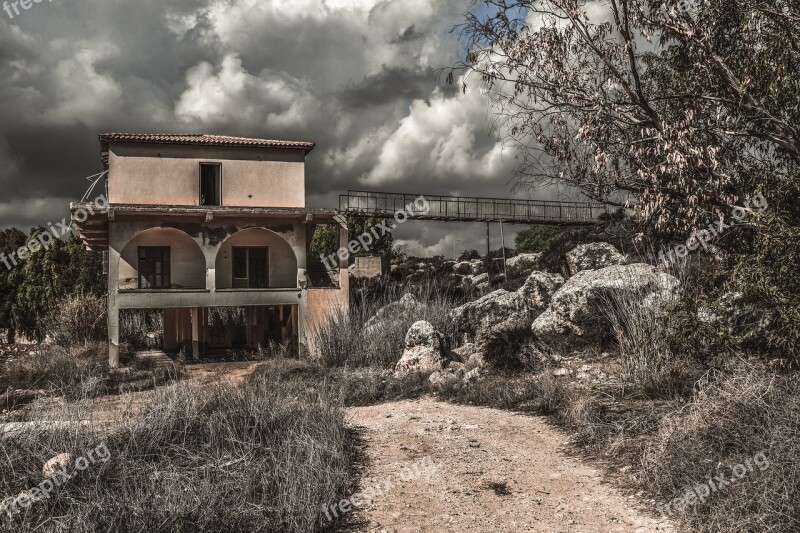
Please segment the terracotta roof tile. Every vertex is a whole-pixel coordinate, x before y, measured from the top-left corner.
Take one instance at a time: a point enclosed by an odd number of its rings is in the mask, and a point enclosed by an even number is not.
[[[305,141],[272,140],[221,135],[199,134],[146,134],[124,133],[106,133],[100,135],[102,161],[104,170],[108,170],[108,142],[115,142],[159,143],[170,144],[183,144],[209,146],[256,147],[277,148],[302,149],[308,152],[314,148],[316,143]]]
[[[199,134],[142,134],[120,133],[109,133],[100,135],[100,141],[110,141],[191,144],[204,145],[227,146],[287,147],[311,150],[314,146],[314,142],[300,141],[274,140],[219,135]]]

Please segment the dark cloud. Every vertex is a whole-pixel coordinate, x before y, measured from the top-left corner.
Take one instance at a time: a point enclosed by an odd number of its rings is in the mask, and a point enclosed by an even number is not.
[[[411,42],[420,39],[424,38],[424,34],[417,31],[415,25],[411,25],[402,32],[399,36],[389,42],[392,44],[402,44]]]
[[[415,71],[410,69],[391,67],[384,65],[379,73],[365,77],[359,82],[351,85],[338,92],[337,97],[345,106],[355,109],[386,104],[399,100],[410,101],[416,99],[424,99],[429,96],[437,78],[433,69],[426,69],[422,71]]]
[[[336,207],[339,193],[351,188],[449,194],[505,196],[515,155],[502,149],[488,127],[486,100],[476,92],[465,95],[443,85],[436,72],[456,62],[461,45],[451,31],[472,3],[468,0],[311,0],[250,2],[245,0],[137,0],[85,0],[81,2],[41,2],[12,21],[0,16],[0,226],[45,224],[66,216],[69,201],[81,198],[88,185],[84,177],[99,171],[98,133],[106,131],[167,132],[198,132],[313,140],[318,144],[307,160],[308,205]],[[429,250],[459,236],[455,227],[423,230],[405,229],[402,239]]]

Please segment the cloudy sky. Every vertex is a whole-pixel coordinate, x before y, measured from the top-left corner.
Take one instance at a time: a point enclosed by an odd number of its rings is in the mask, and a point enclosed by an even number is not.
[[[25,228],[57,220],[66,215],[68,203],[81,198],[89,183],[83,178],[99,171],[98,132],[191,132],[316,141],[307,163],[308,206],[337,207],[337,194],[351,188],[406,193],[511,196],[510,181],[516,158],[490,130],[487,102],[474,83],[466,94],[446,88],[436,72],[457,62],[462,50],[453,26],[463,21],[471,0],[130,0],[55,0],[38,3],[12,18],[0,10],[0,224]],[[397,230],[396,238],[410,253],[452,255],[452,248],[485,247],[485,225],[410,223]],[[510,227],[506,238],[513,239],[514,229]]]

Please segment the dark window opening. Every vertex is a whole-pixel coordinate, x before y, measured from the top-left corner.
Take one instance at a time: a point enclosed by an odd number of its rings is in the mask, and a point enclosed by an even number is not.
[[[200,205],[217,206],[221,205],[221,164],[212,164],[200,163]]]
[[[233,247],[232,251],[233,261],[233,288],[268,288],[269,284],[268,267],[268,247]]]
[[[162,289],[171,287],[170,274],[170,247],[138,247],[138,285],[139,289]]]

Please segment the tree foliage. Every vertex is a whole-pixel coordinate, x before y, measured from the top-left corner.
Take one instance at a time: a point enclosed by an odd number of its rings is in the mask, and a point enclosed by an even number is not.
[[[538,184],[557,181],[574,185],[594,199],[607,201],[633,194],[641,219],[660,231],[685,233],[725,214],[755,193],[763,193],[774,205],[783,204],[799,192],[797,166],[800,161],[800,103],[798,87],[800,0],[703,0],[690,12],[681,10],[676,2],[660,0],[611,0],[602,3],[579,0],[485,0],[485,15],[470,15],[462,31],[470,46],[463,67],[479,75],[493,104],[498,128],[522,149],[517,183]]]
[[[747,218],[713,242],[730,259],[731,273],[717,291],[742,291],[746,302],[764,310],[770,329],[765,350],[800,359],[800,267],[795,259],[800,251],[800,171],[800,41],[800,0],[614,0],[591,2],[584,0],[480,0],[461,30],[467,46],[465,61],[450,72],[449,81],[463,68],[467,82],[477,76],[491,102],[496,127],[505,140],[518,147],[517,186],[538,186],[556,183],[572,185],[593,199],[633,207],[641,237],[682,242],[715,221],[729,221],[733,208],[742,208]],[[769,203],[769,211],[758,213],[748,207],[748,201],[760,193]]]
[[[555,226],[533,226],[518,233],[515,239],[515,247],[517,253],[538,253],[546,251],[551,241],[565,232],[565,229]]]
[[[326,258],[335,253],[339,247],[339,226],[331,224],[322,224],[316,226],[309,247],[309,261],[316,261],[320,258]]]
[[[79,239],[72,237],[64,240],[52,240],[47,249],[41,249],[9,269],[0,264],[0,289],[0,327],[11,328],[30,337],[42,339],[48,330],[47,316],[58,317],[58,306],[72,295],[102,296],[106,294],[106,280],[102,267],[102,257],[99,253],[86,251]],[[0,245],[7,256],[41,233],[45,228],[36,228],[27,237],[17,229],[0,231]]]

